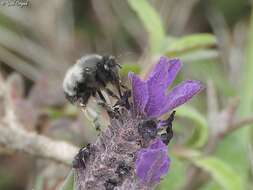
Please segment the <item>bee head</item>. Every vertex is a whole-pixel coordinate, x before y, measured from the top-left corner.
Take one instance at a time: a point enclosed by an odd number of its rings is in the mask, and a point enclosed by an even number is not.
[[[117,70],[117,67],[121,68],[121,67],[116,61],[115,57],[110,55],[111,56],[103,56],[102,59],[103,66],[106,71],[111,71],[109,70],[116,68]]]

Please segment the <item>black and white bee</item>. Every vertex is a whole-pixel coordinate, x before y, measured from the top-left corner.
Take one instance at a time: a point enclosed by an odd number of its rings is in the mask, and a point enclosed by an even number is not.
[[[151,140],[157,137],[158,131],[157,127],[157,123],[156,121],[152,119],[147,119],[149,120],[143,120],[143,121],[139,123],[138,128],[138,132],[142,137],[144,141],[143,143],[146,144],[150,142],[150,140]]]
[[[168,119],[165,120],[160,122],[160,127],[161,128],[157,128],[158,122],[160,121],[157,121],[153,119],[149,119],[141,121],[138,126],[138,133],[142,136],[143,142],[140,143],[143,145],[148,144],[150,141],[158,136],[160,137],[164,144],[168,145],[171,140],[173,136],[173,133],[172,124],[174,120],[176,111],[173,111],[168,118]],[[161,131],[164,131],[164,132],[161,133]],[[165,131],[164,130],[165,128]]]
[[[109,83],[113,84],[117,88],[120,98],[122,97],[120,86],[119,72],[120,65],[118,64],[113,56],[103,56],[95,54],[90,54],[84,56],[75,63],[66,73],[63,83],[63,89],[67,99],[72,103],[76,103],[82,106],[86,105],[90,97],[98,95],[104,103],[106,100],[101,92],[101,89],[105,89],[112,97],[118,98],[119,97],[105,86]]]
[[[89,144],[88,143],[87,147],[84,147],[80,149],[78,153],[75,157],[72,163],[72,167],[76,169],[81,168],[85,168],[86,166],[86,161],[89,159],[90,155],[91,145]]]
[[[164,143],[164,144],[168,145],[173,136],[173,133],[172,124],[174,120],[176,111],[173,111],[170,115],[167,120],[166,119],[164,123],[166,126],[166,132],[161,134],[161,138]]]

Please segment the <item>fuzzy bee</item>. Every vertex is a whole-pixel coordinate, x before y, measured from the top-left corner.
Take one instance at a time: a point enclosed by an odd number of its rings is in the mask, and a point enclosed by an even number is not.
[[[142,136],[143,140],[142,144],[143,143],[146,144],[150,142],[150,140],[155,139],[158,135],[164,143],[164,144],[168,145],[173,136],[173,134],[172,123],[173,123],[176,111],[173,111],[168,118],[168,119],[165,120],[160,122],[160,128],[156,128],[158,124],[156,120],[150,119],[144,120],[138,124],[138,133]],[[161,135],[160,133],[165,127],[165,133],[164,131]]]
[[[82,106],[86,105],[90,97],[98,95],[104,103],[106,101],[100,89],[105,89],[110,95],[117,98],[117,97],[114,93],[105,87],[109,83],[113,84],[117,89],[120,97],[121,97],[120,82],[118,71],[120,66],[115,60],[114,56],[102,56],[95,54],[90,54],[84,56],[75,63],[66,73],[63,83],[63,89],[67,99],[72,103],[76,103]]]
[[[75,157],[72,163],[72,167],[77,169],[78,168],[83,168],[87,167],[85,165],[87,160],[89,159],[90,155],[91,145],[89,144],[88,143],[87,147],[84,147],[80,149],[78,153]]]

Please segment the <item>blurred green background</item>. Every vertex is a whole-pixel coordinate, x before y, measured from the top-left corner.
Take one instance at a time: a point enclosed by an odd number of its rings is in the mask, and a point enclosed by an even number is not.
[[[144,77],[161,55],[180,58],[184,62],[184,66],[175,83],[187,78],[201,80],[206,86],[206,90],[196,97],[188,104],[178,108],[174,125],[175,137],[168,147],[172,161],[170,171],[157,188],[159,190],[248,190],[253,189],[253,131],[251,126],[253,114],[253,26],[252,4],[250,0],[103,0],[35,0],[28,0],[28,6],[23,7],[0,5],[0,74],[13,89],[16,108],[16,113],[20,121],[28,131],[33,131],[51,138],[64,140],[79,146],[95,140],[97,133],[92,126],[92,119],[86,117],[77,109],[69,105],[65,99],[61,87],[62,79],[67,68],[83,55],[90,53],[96,53],[104,55],[112,54],[116,57],[119,63],[123,65],[121,74],[126,84],[128,71],[133,71]],[[56,190],[70,169],[67,167],[19,153],[14,153],[0,147],[0,189],[21,190],[25,189]],[[91,103],[91,107],[95,112],[95,118],[102,111]],[[102,123],[106,124],[106,113],[97,119]]]

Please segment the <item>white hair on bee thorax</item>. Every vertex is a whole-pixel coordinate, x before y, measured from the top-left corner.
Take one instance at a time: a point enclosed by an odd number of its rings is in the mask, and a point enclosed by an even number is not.
[[[93,54],[85,56],[82,57],[78,60],[76,62],[73,66],[69,68],[65,75],[63,82],[63,88],[64,92],[71,96],[75,95],[75,93],[74,89],[76,85],[76,83],[82,81],[83,77],[82,72],[83,74],[83,69],[85,61],[91,57],[103,58],[102,57],[102,56],[96,54]]]
[[[73,65],[66,73],[63,83],[63,86],[64,92],[68,94],[69,96],[73,96],[75,94],[74,90],[74,86],[75,87],[77,82],[82,80],[82,69],[77,65]]]

